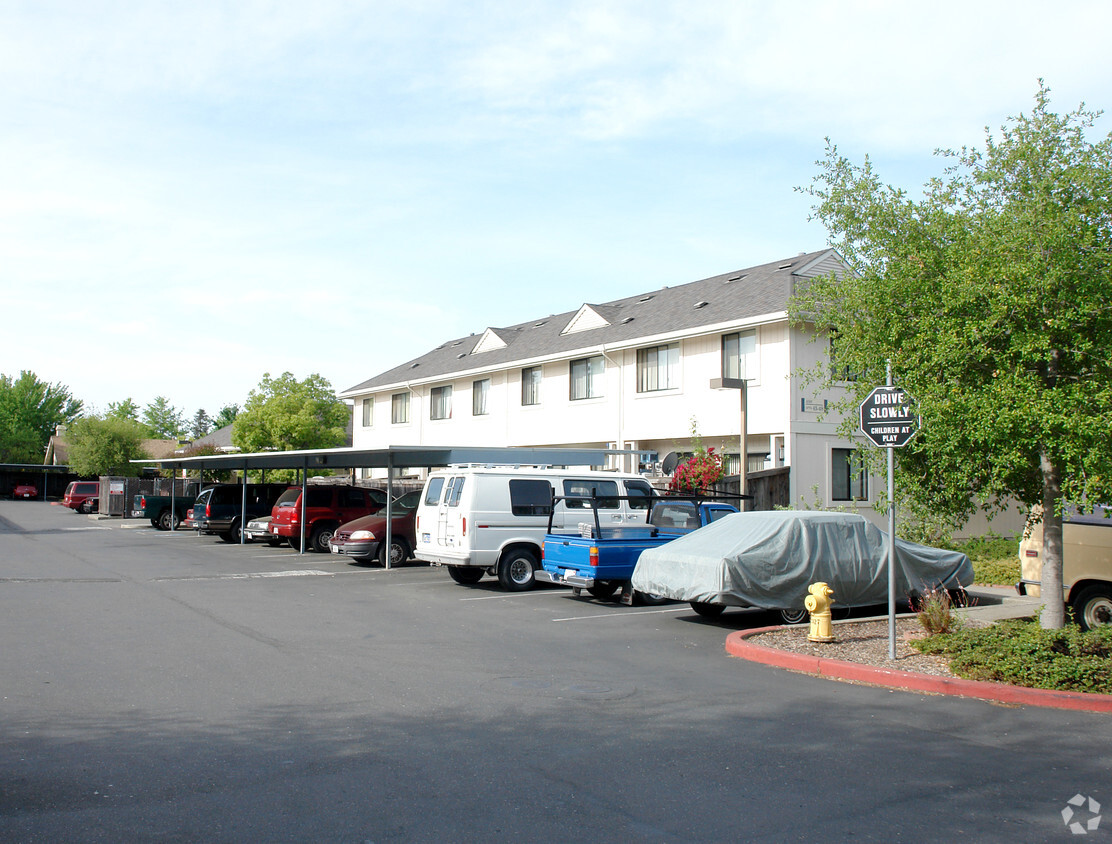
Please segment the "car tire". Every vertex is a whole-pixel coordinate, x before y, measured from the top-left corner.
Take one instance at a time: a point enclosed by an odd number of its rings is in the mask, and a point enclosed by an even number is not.
[[[311,535],[309,546],[312,550],[323,553],[329,553],[330,549],[329,545],[329,541],[334,534],[335,527],[330,526],[322,526],[314,529]]]
[[[1087,586],[1080,591],[1071,603],[1077,621],[1084,630],[1112,624],[1112,585],[1098,585]]]
[[[529,551],[525,549],[514,549],[504,554],[498,564],[498,579],[503,588],[510,592],[527,591],[535,586],[535,570],[537,566],[536,557]]]
[[[296,551],[301,551],[300,535],[286,538],[286,542],[292,549]]]
[[[808,611],[805,609],[784,609],[780,611],[781,620],[786,624],[791,625],[801,624],[806,621],[808,617]]]
[[[587,588],[587,591],[594,597],[600,600],[607,600],[613,597],[618,588],[618,584],[612,582],[597,583]]]
[[[655,606],[665,604],[671,600],[666,597],[659,594],[634,591],[634,601],[640,605],[651,606]]]
[[[392,538],[390,548],[389,565],[392,567],[398,566],[406,562],[410,556],[409,546],[405,540],[400,538],[396,539]],[[386,566],[387,562],[386,549],[386,543],[381,543],[377,555],[377,560],[381,565]]]
[[[177,517],[168,509],[161,512],[158,518],[158,523],[159,529],[166,531],[177,530],[180,525],[180,518]]]
[[[447,565],[449,576],[457,583],[463,585],[474,585],[483,577],[485,570],[478,567]]]
[[[239,528],[240,524],[239,519],[234,519],[228,531],[224,532],[219,535],[221,540],[227,543],[238,543],[240,539],[239,532]]]
[[[712,619],[717,618],[722,615],[725,609],[724,605],[718,605],[702,602],[697,602],[693,601],[689,604],[695,613],[702,617]]]

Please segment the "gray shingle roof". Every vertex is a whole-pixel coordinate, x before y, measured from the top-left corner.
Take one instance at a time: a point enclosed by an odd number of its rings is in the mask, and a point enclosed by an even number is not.
[[[664,288],[589,307],[611,324],[568,334],[561,333],[581,309],[535,319],[511,326],[491,329],[507,346],[471,354],[486,331],[446,342],[426,354],[373,377],[342,392],[344,396],[356,395],[391,385],[441,378],[447,379],[458,373],[487,368],[496,369],[520,361],[559,355],[610,344],[621,344],[651,337],[784,312],[796,279],[845,270],[839,255],[829,248],[673,287]]]

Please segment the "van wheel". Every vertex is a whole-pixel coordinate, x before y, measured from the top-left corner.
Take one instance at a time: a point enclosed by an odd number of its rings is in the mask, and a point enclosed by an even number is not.
[[[335,532],[333,526],[319,527],[313,531],[309,544],[310,548],[318,552],[328,553],[330,551],[329,542]]]
[[[448,565],[447,567],[450,577],[457,583],[464,585],[472,585],[479,582],[485,572],[483,568],[476,567]]]
[[[1106,625],[1112,624],[1112,586],[1093,585],[1080,591],[1072,603],[1077,620],[1083,629],[1087,630]]]
[[[503,588],[509,591],[523,591],[531,589],[535,584],[535,570],[537,563],[535,556],[529,550],[517,549],[504,554],[498,565],[498,579]]]
[[[689,603],[691,607],[699,616],[707,618],[718,618],[724,611],[725,607],[722,605],[718,605],[702,602],[697,602],[693,601]]]
[[[398,566],[408,560],[410,556],[408,546],[404,539],[392,539],[390,548],[389,565],[392,567]],[[385,566],[387,562],[386,555],[386,548],[385,543],[381,543],[379,549],[377,557],[379,563]]]

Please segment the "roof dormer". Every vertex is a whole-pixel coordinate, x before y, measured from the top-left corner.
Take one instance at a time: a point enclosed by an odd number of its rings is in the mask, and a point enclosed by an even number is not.
[[[584,303],[560,334],[564,335],[571,334],[595,329],[611,325],[610,321],[601,313],[601,308]]]
[[[487,328],[473,349],[471,353],[476,354],[506,348],[508,344],[491,328]]]

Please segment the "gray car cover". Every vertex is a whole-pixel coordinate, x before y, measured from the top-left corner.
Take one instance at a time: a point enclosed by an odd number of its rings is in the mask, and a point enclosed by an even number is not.
[[[641,554],[632,579],[633,588],[644,593],[662,595],[675,600],[772,609],[802,609],[809,585],[821,580],[833,589],[835,605],[846,607],[888,603],[888,536],[858,514],[816,511],[738,512]],[[953,589],[973,583],[973,568],[967,555],[896,539],[896,596],[899,601],[938,585]]]

